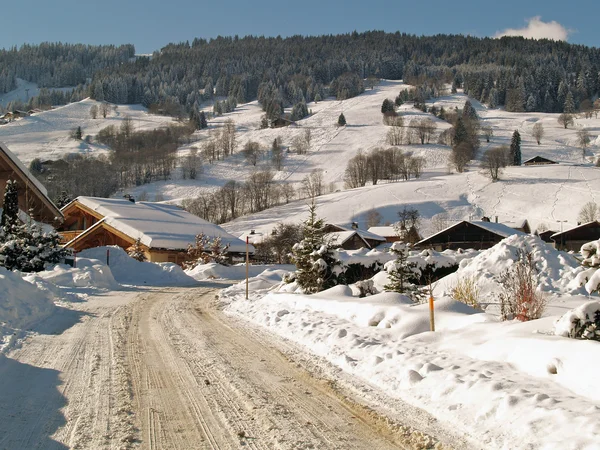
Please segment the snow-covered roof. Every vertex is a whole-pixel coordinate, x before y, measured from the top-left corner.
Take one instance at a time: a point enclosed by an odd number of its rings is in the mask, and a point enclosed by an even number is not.
[[[140,239],[142,243],[150,248],[161,249],[182,250],[187,248],[188,244],[194,244],[196,234],[203,233],[210,237],[220,237],[224,245],[229,244],[229,252],[246,252],[246,244],[220,227],[189,213],[177,206],[159,203],[147,202],[132,202],[126,199],[111,199],[88,197],[79,197],[62,209],[68,208],[72,203],[77,202],[96,212],[104,218],[103,222],[121,232],[134,239]],[[250,251],[254,251],[252,246]]]
[[[10,151],[5,143],[0,142],[0,148],[6,155],[11,161],[23,174],[41,193],[47,197],[48,193],[46,188],[36,179],[19,159]]]
[[[342,245],[350,239],[356,234],[356,230],[349,231],[344,231],[327,233],[325,238],[331,239],[335,245]]]
[[[246,238],[248,238],[249,243],[252,244],[261,244],[267,237],[267,235],[262,232],[254,231],[255,230],[252,230],[245,232],[239,236],[239,239],[244,242],[246,242]]]
[[[376,226],[374,227],[370,227],[368,230],[369,233],[373,233],[376,235],[383,237],[393,237],[397,236],[397,232],[393,226]]]
[[[349,232],[355,232],[365,239],[369,239],[373,240],[382,241],[382,242],[386,240],[383,236],[377,234],[370,231],[363,230],[356,228],[334,224],[333,226],[337,227],[341,230]]]
[[[520,220],[508,221],[504,221],[501,223],[515,229],[520,229],[525,227],[528,223],[527,219],[518,219]]]

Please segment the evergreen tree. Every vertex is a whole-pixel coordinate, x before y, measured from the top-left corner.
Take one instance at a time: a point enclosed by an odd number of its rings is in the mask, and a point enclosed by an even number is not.
[[[510,147],[510,158],[512,165],[519,166],[521,165],[521,158],[522,160],[521,151],[521,137],[519,131],[515,130],[512,136]]]
[[[473,120],[478,120],[478,117],[475,109],[472,105],[470,101],[471,100],[467,100],[463,108],[462,113],[462,117],[463,119],[468,121]]]
[[[6,184],[3,202],[3,207],[0,222],[0,227],[2,227],[3,231],[8,230],[19,222],[18,216],[18,193],[16,180],[8,180]]]
[[[576,108],[575,106],[575,102],[573,96],[573,94],[569,91],[566,96],[564,104],[564,113],[568,114],[572,114],[575,113]]]
[[[199,129],[204,129],[208,128],[208,125],[206,116],[204,112],[205,111],[201,111],[199,115]]]
[[[345,126],[347,123],[345,117],[343,113],[341,113],[338,119],[337,125],[340,126]]]
[[[392,253],[396,255],[396,259],[385,264],[385,268],[388,274],[389,279],[389,283],[383,287],[388,291],[397,292],[406,295],[416,302],[420,300],[421,294],[418,287],[411,282],[416,276],[415,271],[416,263],[408,261],[409,253],[409,245],[399,241],[394,243],[391,248]]]
[[[138,261],[142,262],[147,261],[147,258],[141,243],[141,239],[139,237],[134,243],[134,244],[127,249],[127,254],[132,258]]]
[[[384,114],[389,113],[393,113],[395,112],[395,108],[394,103],[390,100],[386,98],[383,102],[381,108],[381,113]]]
[[[302,235],[302,241],[294,245],[292,251],[292,260],[296,267],[296,282],[302,289],[306,293],[312,294],[331,287],[336,284],[336,279],[332,268],[336,264],[325,238],[325,226],[323,220],[318,218],[316,212],[316,206],[314,200],[309,207],[309,217],[303,222],[301,231]]]

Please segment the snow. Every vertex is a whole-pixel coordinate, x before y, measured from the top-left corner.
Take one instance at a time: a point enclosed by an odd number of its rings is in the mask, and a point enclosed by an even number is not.
[[[187,275],[197,280],[217,279],[238,280],[246,279],[246,264],[239,264],[230,266],[226,266],[216,263],[210,263],[208,264],[201,264],[192,269],[184,271]],[[295,270],[295,266],[291,265],[268,265],[252,264],[248,267],[249,277],[256,277],[266,270],[281,270],[287,272]]]
[[[163,263],[141,262],[129,257],[123,249],[117,246],[109,246],[105,247],[98,247],[85,250],[77,254],[77,265],[102,264],[106,265],[107,250],[109,253],[109,262],[108,266],[115,280],[119,283],[124,285],[149,286],[190,286],[197,285],[197,282],[192,278],[184,273],[183,269],[174,263]],[[91,262],[84,261],[91,260]]]
[[[177,206],[173,205],[145,202],[132,202],[126,199],[109,199],[89,197],[79,197],[74,200],[104,216],[103,222],[126,234],[134,239],[140,239],[142,243],[150,248],[186,250],[189,244],[194,244],[196,234],[202,233],[211,238],[220,237],[223,245],[229,245],[229,251],[242,253],[246,251],[246,244],[239,239],[217,226],[189,213]],[[99,222],[90,228],[99,226]]]
[[[600,301],[594,300],[586,303],[564,314],[555,324],[555,334],[560,336],[569,337],[573,337],[577,323],[578,324],[584,324],[590,322],[594,322],[597,314],[600,314]],[[595,336],[590,333],[585,335],[586,338],[591,339],[600,340],[600,329],[598,329],[594,332]]]
[[[338,286],[317,294],[305,295],[287,292],[281,284],[283,274],[270,272],[250,280],[250,299],[244,300],[244,282],[225,289],[220,296],[227,312],[264,328],[275,335],[300,344],[304,349],[332,365],[327,371],[343,370],[380,389],[385,395],[424,409],[433,415],[444,425],[469,438],[479,448],[540,448],[563,449],[595,448],[600,427],[600,397],[596,376],[600,367],[600,346],[597,342],[582,341],[555,336],[553,330],[557,316],[549,316],[529,323],[499,322],[495,315],[477,310],[444,296],[436,295],[435,308],[436,333],[429,332],[429,312],[427,304],[415,305],[401,294],[385,293],[359,298],[354,286]],[[544,248],[533,236],[511,236],[492,249],[462,263],[463,268],[471,266],[490,270],[495,264],[505,268],[512,259],[514,248],[526,244],[540,257],[545,274],[560,275],[570,268],[559,269],[560,252]],[[567,302],[581,304],[583,297],[568,297]],[[548,286],[563,290],[565,284],[560,281]]]

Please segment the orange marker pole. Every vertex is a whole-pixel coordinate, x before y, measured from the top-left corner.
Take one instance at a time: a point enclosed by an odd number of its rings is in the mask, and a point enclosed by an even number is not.
[[[434,308],[434,299],[432,295],[429,297],[429,301],[430,321],[430,331],[435,331],[435,327]]]

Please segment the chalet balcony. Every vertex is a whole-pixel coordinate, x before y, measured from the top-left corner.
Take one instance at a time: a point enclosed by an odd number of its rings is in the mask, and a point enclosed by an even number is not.
[[[68,231],[61,231],[58,233],[62,236],[61,243],[61,244],[65,244],[67,243],[78,236],[86,230],[70,230]]]

